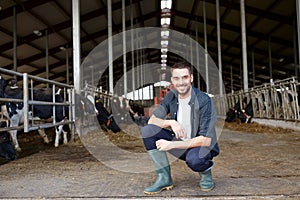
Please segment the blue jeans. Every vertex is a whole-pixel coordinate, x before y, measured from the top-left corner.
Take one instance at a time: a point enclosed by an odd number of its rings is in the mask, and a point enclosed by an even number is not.
[[[180,159],[185,161],[189,168],[196,172],[202,172],[212,166],[212,157],[209,149],[205,147],[194,147],[196,148],[182,149],[173,149],[169,151],[170,153]],[[164,139],[170,141],[175,141],[177,140],[173,132],[167,129],[164,129],[159,127],[155,125],[150,124],[145,126],[142,129],[142,136],[144,144],[147,150],[148,151],[153,149],[157,149],[156,145],[156,141],[160,139]]]

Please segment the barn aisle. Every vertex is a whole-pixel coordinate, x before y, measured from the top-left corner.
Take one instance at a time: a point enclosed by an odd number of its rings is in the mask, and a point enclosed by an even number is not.
[[[157,199],[166,198],[170,199],[189,198],[224,199],[300,199],[300,151],[299,147],[300,133],[285,129],[268,131],[260,127],[252,131],[245,125],[234,131],[234,124],[226,124],[219,141],[221,153],[215,160],[215,166],[213,170],[216,188],[208,193],[201,192],[198,186],[199,179],[198,174],[190,171],[183,161],[172,161],[172,175],[175,182],[175,188],[171,191],[165,191],[157,195],[149,196],[143,194],[143,188],[152,183],[154,177],[154,173],[140,173],[137,165],[134,173],[127,173],[110,168],[93,157],[79,140],[56,148],[47,148],[30,155],[19,158],[15,161],[0,165],[0,198],[6,199],[39,198],[49,199],[58,198],[98,198],[118,199],[131,198],[148,198]],[[129,150],[135,143],[136,153],[143,150],[141,146],[136,144],[142,141],[138,138],[134,141],[128,139],[127,148],[123,138],[129,138],[124,133],[114,134],[108,133],[110,140],[123,137],[122,148]],[[151,166],[150,160],[146,159],[141,165]]]

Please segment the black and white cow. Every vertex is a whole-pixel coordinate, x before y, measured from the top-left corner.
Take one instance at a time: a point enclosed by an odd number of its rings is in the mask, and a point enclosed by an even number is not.
[[[132,100],[129,100],[130,111],[129,109],[130,116],[133,122],[134,122],[139,126],[146,126],[144,125],[148,124],[149,116],[145,116],[145,114],[144,107],[136,103]]]
[[[231,122],[235,120],[235,119],[239,117],[241,110],[240,102],[238,100],[237,103],[233,106],[235,107],[229,108],[229,109],[226,114],[226,118],[225,121],[227,122]]]
[[[226,117],[225,121],[227,122],[231,122],[235,120],[237,118],[239,119],[241,123],[251,123],[251,121],[253,117],[254,113],[253,111],[252,100],[250,100],[247,104],[246,99],[244,99],[244,103],[246,104],[245,109],[241,109],[240,101],[237,101],[237,102],[234,107],[229,109],[230,110],[226,113]]]
[[[77,94],[75,94],[75,104],[76,102],[75,111],[76,117],[78,117],[83,114],[84,115],[92,115],[96,114],[97,111],[94,104],[95,100],[94,99],[91,95],[84,96]]]
[[[82,94],[82,95],[76,93],[75,96],[75,118],[76,130],[79,136],[81,133],[82,127],[86,127],[94,124],[94,119],[96,115],[97,111],[94,104],[95,100],[94,99],[90,94],[86,95]]]
[[[243,123],[251,123],[251,121],[254,115],[253,109],[252,100],[251,100],[246,104],[245,109],[241,110],[239,117],[239,118],[242,124]]]
[[[104,107],[103,103],[100,98],[96,96],[95,99],[95,107],[97,110],[97,119],[99,123],[100,127],[101,125],[102,130],[107,131],[107,128],[115,133],[122,131],[116,122],[113,115],[109,113],[105,107]]]
[[[3,157],[8,160],[15,160],[16,156],[16,153],[14,147],[13,147],[10,135],[8,131],[0,131],[0,157]],[[5,128],[9,127],[9,121],[6,117],[2,116],[0,122],[0,128]]]
[[[4,92],[0,96],[4,96],[5,98],[18,99],[23,99],[23,88],[17,87],[15,79],[11,79],[5,80],[1,78],[0,87],[0,92]],[[23,103],[8,102],[6,105],[11,127],[16,127],[20,124],[24,122],[24,116]],[[53,106],[49,105],[35,105],[33,106],[29,106],[30,113],[32,118],[48,119],[52,117],[53,110]],[[52,102],[52,90],[48,89],[33,89],[33,100],[41,101],[45,101]],[[59,139],[62,131],[64,135],[64,144],[68,143],[67,139],[67,135],[66,126],[61,125],[55,128],[55,147],[59,146]],[[61,122],[65,120],[67,115],[66,106],[55,106],[55,117],[57,122]],[[10,132],[14,146],[17,151],[21,151],[17,138],[17,130],[12,130]],[[43,138],[46,143],[50,142],[49,141],[43,129],[39,129],[38,132]],[[63,102],[64,98],[62,94],[58,93],[55,96],[55,102]],[[29,95],[29,99],[31,100],[31,95]]]

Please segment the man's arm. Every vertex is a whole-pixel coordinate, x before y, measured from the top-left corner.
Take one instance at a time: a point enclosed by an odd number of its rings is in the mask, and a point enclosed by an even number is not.
[[[180,123],[179,123],[175,120],[167,120],[159,118],[154,115],[152,115],[149,120],[148,123],[149,124],[153,124],[162,128],[171,128],[174,133],[175,133],[177,139],[178,138],[185,138],[186,136],[186,132],[184,128],[182,127]]]
[[[209,147],[211,143],[211,138],[203,136],[197,136],[197,137],[190,139],[182,141],[173,141],[171,145],[172,148],[175,149],[184,149],[198,147],[204,146],[205,147]]]
[[[159,118],[158,118],[154,115],[152,115],[149,120],[148,123],[149,124],[153,124],[158,126],[162,128],[166,128],[171,127],[171,124],[176,120],[166,120]]]
[[[196,137],[191,139],[180,141],[169,141],[162,139],[158,140],[156,143],[157,148],[162,151],[167,151],[173,149],[185,149],[197,147],[201,147],[201,146],[205,147],[209,147],[211,143],[211,138],[203,136],[198,136]]]

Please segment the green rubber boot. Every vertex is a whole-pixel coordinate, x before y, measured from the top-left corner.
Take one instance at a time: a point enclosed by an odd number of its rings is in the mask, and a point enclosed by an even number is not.
[[[145,187],[144,193],[147,194],[155,194],[159,193],[164,190],[170,190],[174,187],[170,173],[170,167],[169,162],[167,157],[166,152],[157,150],[158,149],[152,149],[154,150],[149,150],[148,152],[154,163],[157,176],[156,180],[154,184],[146,188]]]
[[[199,184],[202,191],[207,192],[213,190],[214,186],[214,183],[212,177],[211,170],[213,166],[213,162],[211,161],[212,162],[212,166],[207,169],[203,172],[199,172],[200,178],[200,182]]]

